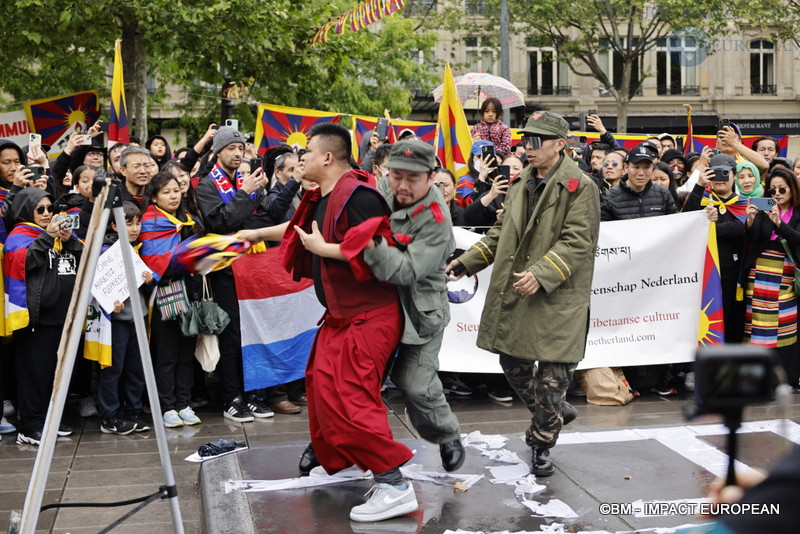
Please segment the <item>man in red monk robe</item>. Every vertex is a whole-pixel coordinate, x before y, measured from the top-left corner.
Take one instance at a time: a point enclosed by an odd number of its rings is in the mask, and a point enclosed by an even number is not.
[[[284,237],[282,263],[296,278],[313,278],[316,293],[326,312],[310,354],[306,375],[309,421],[312,444],[303,455],[309,470],[317,460],[329,475],[353,466],[372,472],[376,483],[366,503],[352,508],[350,518],[355,521],[377,521],[409,513],[418,508],[413,486],[404,480],[399,468],[414,455],[407,447],[394,441],[380,393],[385,367],[401,338],[403,317],[396,286],[376,280],[363,258],[363,250],[377,236],[390,236],[389,209],[368,173],[350,168],[351,141],[349,131],[338,124],[323,123],[310,130],[307,151],[300,161],[304,178],[318,184],[319,188],[305,194]]]

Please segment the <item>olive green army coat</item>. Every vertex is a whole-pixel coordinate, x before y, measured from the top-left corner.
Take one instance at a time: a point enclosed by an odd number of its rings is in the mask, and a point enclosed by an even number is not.
[[[528,218],[528,197],[526,185],[531,178],[531,168],[526,168],[516,182],[509,187],[505,202],[505,209],[489,232],[459,258],[469,274],[474,274],[490,264],[494,265],[487,297],[481,319],[477,344],[481,348],[496,353],[503,353],[520,359],[564,363],[574,363],[583,360],[588,327],[591,289],[600,218],[599,188],[569,159],[564,157],[546,183],[533,213]],[[522,296],[512,286],[518,279],[512,275],[527,270],[534,274],[542,287],[533,295]]]

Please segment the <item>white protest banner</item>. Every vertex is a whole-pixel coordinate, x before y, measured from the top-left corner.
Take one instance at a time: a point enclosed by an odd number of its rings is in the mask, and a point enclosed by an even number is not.
[[[6,139],[16,143],[19,147],[23,147],[29,144],[29,133],[31,133],[24,110],[19,110],[0,114],[0,138]]]
[[[654,364],[692,361],[697,347],[702,295],[704,265],[710,224],[704,211],[601,223],[592,288],[591,315],[586,355],[579,368]]]
[[[106,312],[110,314],[114,310],[114,301],[124,302],[130,295],[130,290],[127,283],[120,242],[118,240],[100,256],[92,285],[92,295]],[[144,283],[142,272],[150,270],[136,253],[133,254],[134,267],[137,283],[137,288]]]
[[[585,357],[578,368],[586,368],[684,362],[693,360],[697,345],[701,308],[704,266],[709,230],[709,223],[704,211],[672,215],[601,223],[592,288],[591,317]],[[475,275],[448,284],[451,320],[445,332],[440,358],[440,370],[456,372],[500,372],[497,356],[478,348],[475,342],[491,274],[491,266]],[[482,236],[455,227],[457,249],[466,250]]]

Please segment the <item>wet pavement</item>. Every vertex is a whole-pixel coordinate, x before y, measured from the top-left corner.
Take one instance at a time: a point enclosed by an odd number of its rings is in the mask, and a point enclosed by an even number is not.
[[[599,531],[617,532],[699,522],[690,515],[646,515],[630,508],[603,515],[603,503],[663,502],[704,497],[709,483],[727,467],[725,428],[711,421],[685,422],[682,410],[687,403],[685,395],[665,398],[646,394],[625,407],[588,406],[583,398],[570,397],[580,416],[564,430],[552,456],[557,469],[553,476],[534,481],[544,489],[515,495],[515,485],[498,483],[503,468],[514,469],[512,464],[492,460],[487,454],[505,450],[527,463],[531,455],[521,438],[530,418],[520,401],[500,404],[485,398],[451,399],[464,434],[471,434],[465,464],[457,474],[486,475],[465,492],[454,492],[451,479],[436,479],[440,483],[413,481],[421,509],[410,516],[377,523],[353,523],[348,519],[349,508],[360,503],[371,484],[369,480],[355,480],[310,488],[260,492],[225,491],[225,482],[232,480],[277,480],[295,477],[297,461],[309,438],[304,415],[278,415],[274,418],[241,425],[224,420],[219,406],[197,409],[202,425],[167,431],[185,533],[320,532],[327,534],[373,532],[439,533],[460,529],[473,532],[532,531],[560,522],[568,532]],[[98,420],[69,416],[66,421],[76,427],[76,433],[57,442],[44,502],[117,501],[152,494],[164,483],[153,432],[120,437],[100,433]],[[771,467],[791,442],[800,443],[800,395],[793,395],[785,410],[774,404],[746,409],[744,426],[738,438],[740,467]],[[6,532],[10,510],[21,509],[36,452],[34,447],[15,445],[14,436],[5,435],[0,445],[0,532]],[[133,507],[48,510],[40,515],[37,532],[74,533],[98,532]],[[408,425],[400,399],[390,391],[386,399],[394,435],[417,453],[411,462],[427,472],[443,472],[437,447],[419,439]],[[163,533],[173,532],[168,503],[156,501],[112,531],[122,533]],[[249,450],[198,465],[184,460],[202,443],[222,437],[248,441]],[[547,504],[549,513],[574,517],[539,517],[531,511]],[[502,436],[496,444],[486,444],[496,435]]]

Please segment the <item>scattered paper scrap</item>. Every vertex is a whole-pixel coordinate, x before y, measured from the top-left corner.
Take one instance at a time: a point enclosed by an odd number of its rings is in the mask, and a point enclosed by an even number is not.
[[[546,489],[546,486],[537,484],[534,475],[530,474],[521,479],[514,481],[515,485],[515,494],[517,495],[534,494]]]
[[[425,482],[431,482],[438,485],[453,486],[457,483],[461,484],[465,492],[477,482],[484,477],[484,475],[470,474],[445,473],[428,471],[422,471],[422,465],[418,464],[410,464],[400,468],[401,472],[405,478]]]
[[[510,482],[514,486],[516,480],[526,477],[530,474],[530,469],[528,465],[524,463],[519,463],[519,464],[490,467],[489,468],[492,478],[491,483],[506,483]]]
[[[485,435],[478,431],[474,431],[463,437],[462,441],[464,446],[472,446],[472,447],[482,451],[486,449],[497,449],[503,447],[508,439],[504,436],[500,435]]]
[[[554,499],[545,504],[530,500],[522,499],[521,502],[524,506],[528,507],[535,515],[543,517],[570,518],[577,518],[578,516],[570,506],[558,499]]]
[[[481,452],[481,455],[489,458],[489,460],[503,463],[512,464],[524,463],[522,459],[515,453],[506,449],[498,449],[494,450],[485,450]]]
[[[301,489],[311,487],[327,485],[353,481],[353,477],[346,477],[326,476],[324,477],[302,477],[272,480],[230,480],[224,483],[224,490],[227,495],[233,491],[252,492],[262,492],[293,489]]]

